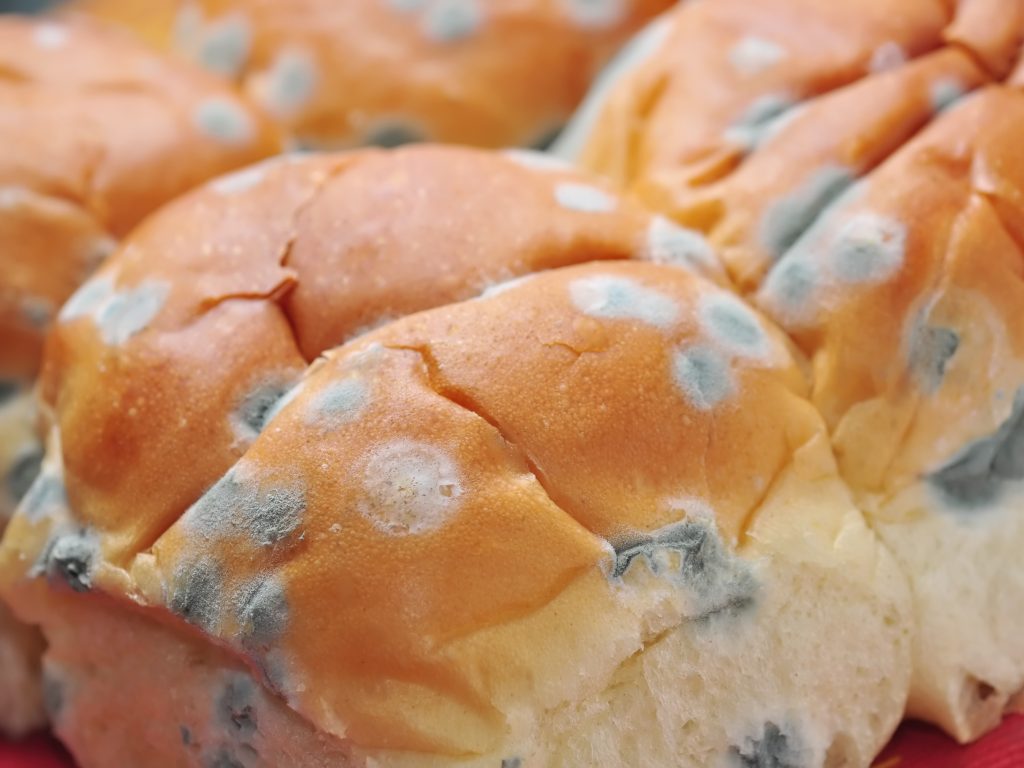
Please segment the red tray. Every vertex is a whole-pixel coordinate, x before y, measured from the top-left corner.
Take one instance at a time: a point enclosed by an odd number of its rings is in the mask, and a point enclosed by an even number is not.
[[[1024,768],[1024,716],[1014,716],[1007,719],[1001,728],[974,744],[962,748],[934,729],[917,723],[906,723],[897,733],[890,745],[876,763],[875,768]],[[0,743],[0,768],[73,768],[73,762],[53,739],[38,736],[17,744]]]

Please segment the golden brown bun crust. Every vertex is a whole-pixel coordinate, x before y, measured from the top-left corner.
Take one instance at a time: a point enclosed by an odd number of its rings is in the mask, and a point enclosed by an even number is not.
[[[597,259],[671,258],[661,237],[672,228],[584,177],[560,167],[530,168],[545,159],[531,154],[492,155],[476,150],[424,146],[386,153],[375,150],[340,156],[282,158],[219,180],[168,206],[137,229],[114,258],[69,302],[53,335],[40,383],[44,401],[52,407],[64,440],[68,489],[83,520],[108,531],[112,558],[144,548],[240,456],[259,429],[261,416],[318,354],[371,327],[418,310],[473,297],[494,284],[542,269]]]
[[[42,334],[63,302],[130,228],[159,205],[204,180],[277,151],[280,141],[271,125],[227,87],[206,74],[151,53],[127,35],[86,20],[51,22],[7,18],[0,22],[0,150],[0,343],[0,378],[29,378],[37,371]]]
[[[40,590],[95,592],[155,609],[172,628],[197,630],[230,651],[308,723],[373,764],[401,766],[526,764],[588,765],[574,722],[607,742],[625,729],[602,716],[603,701],[620,700],[665,711],[655,765],[701,765],[699,755],[735,755],[784,726],[796,750],[816,757],[875,754],[901,715],[909,676],[906,587],[840,484],[821,419],[809,401],[806,379],[785,336],[719,281],[705,241],[616,197],[606,186],[535,154],[420,146],[394,151],[277,159],[214,181],[149,218],[65,306],[48,350],[40,388],[52,428],[44,471],[8,528],[0,561],[5,592],[17,609],[63,638],[65,621],[32,597]],[[654,669],[698,669],[695,698],[677,690],[665,699],[635,680],[646,662]],[[836,606],[854,638],[808,655]],[[807,689],[849,692],[824,714],[803,708]],[[71,741],[89,758],[110,747],[75,730]],[[210,686],[185,670],[180,689],[186,703]],[[696,716],[709,724],[679,744],[676,729]],[[69,676],[89,684],[90,655]],[[68,717],[101,716],[83,700]],[[798,676],[782,647],[802,658]]]
[[[307,0],[285,3],[268,0],[205,0],[178,3],[173,45],[184,54],[225,75],[238,78],[246,91],[278,117],[306,147],[327,148],[367,143],[424,140],[487,146],[536,145],[564,123],[604,61],[644,22],[673,4],[671,0],[444,0],[429,2],[398,0]],[[139,25],[137,2],[85,1],[77,8],[130,25]],[[150,21],[142,23],[142,33],[151,39],[155,36]]]

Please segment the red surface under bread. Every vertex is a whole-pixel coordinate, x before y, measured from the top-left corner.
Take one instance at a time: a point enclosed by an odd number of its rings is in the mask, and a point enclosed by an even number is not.
[[[892,743],[875,764],[875,768],[1024,768],[1024,716],[1014,716],[1007,719],[1001,728],[975,744],[961,747],[930,727],[914,723],[906,723],[896,735]],[[38,736],[18,744],[0,744],[0,768],[73,768],[73,764],[60,747],[50,739]]]

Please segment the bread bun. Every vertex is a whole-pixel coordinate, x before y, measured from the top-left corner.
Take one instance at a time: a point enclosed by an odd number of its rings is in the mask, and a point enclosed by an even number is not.
[[[139,28],[148,38],[171,37],[171,47],[215,72],[239,80],[245,91],[287,127],[301,147],[323,149],[365,144],[389,145],[426,140],[494,147],[544,144],[564,124],[601,66],[626,39],[647,20],[672,5],[672,0],[376,0],[305,0],[301,3],[266,0],[180,0],[172,32],[154,33],[154,17],[141,19],[135,0],[81,0],[71,7]],[[166,20],[168,3],[161,2],[156,20]]]
[[[999,81],[1012,75],[1024,22],[1024,3],[971,2],[945,8],[930,2],[903,2],[897,15],[888,3],[726,0],[682,6],[664,28],[662,43],[610,88],[591,130],[577,125],[574,147],[589,166],[606,172],[657,210],[708,235],[738,286],[787,331],[813,363],[813,400],[826,420],[842,473],[874,527],[911,577],[916,604],[915,671],[909,713],[936,723],[964,742],[996,725],[1024,686],[1024,577],[1019,552],[1024,543],[1024,460],[1021,448],[1024,405],[1024,259],[1021,248],[1020,190],[1024,187],[1024,155],[1016,138],[1024,123],[1024,93]],[[659,93],[653,108],[644,94]]]
[[[40,364],[44,336],[60,306],[115,247],[117,241],[148,212],[197,183],[275,152],[281,145],[276,130],[227,86],[204,73],[157,56],[126,35],[87,21],[52,22],[0,17],[0,214],[0,530],[36,473],[43,453],[34,429],[35,416],[29,389]],[[0,730],[18,731],[41,716],[38,697],[19,696],[25,711],[0,699]],[[16,678],[39,676],[24,669],[15,672],[14,649],[27,647],[0,628],[0,689],[15,690]]]
[[[276,161],[212,183],[150,218],[65,308],[48,350],[41,388],[51,439],[44,471],[9,527],[2,549],[3,589],[20,616],[44,628],[56,728],[84,768],[122,762],[167,765],[322,766],[703,766],[720,764],[868,765],[902,716],[909,680],[910,606],[904,578],[865,524],[838,475],[821,419],[809,402],[805,373],[785,336],[726,287],[700,237],[636,209],[598,183],[532,155],[424,147]]]

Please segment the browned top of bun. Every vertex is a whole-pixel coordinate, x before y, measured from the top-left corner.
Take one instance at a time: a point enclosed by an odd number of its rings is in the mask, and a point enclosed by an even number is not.
[[[218,180],[168,206],[137,229],[113,258],[66,306],[53,335],[41,380],[43,397],[61,430],[69,491],[84,522],[107,531],[111,557],[128,556],[145,547],[239,457],[258,432],[267,410],[317,355],[367,329],[421,309],[471,298],[494,284],[536,271],[586,261],[637,257],[688,264],[715,276],[718,268],[703,241],[619,199],[601,185],[529,152],[494,155],[472,150],[425,146],[386,153],[370,150],[350,155],[283,157]]]
[[[0,286],[0,377],[30,377],[37,368],[41,335],[58,307],[126,232],[157,206],[201,181],[277,151],[280,142],[274,129],[231,89],[210,76],[150,52],[123,33],[86,21],[32,21],[7,17],[0,21],[0,273],[3,277]]]
[[[812,0],[726,1],[682,5],[670,15],[662,40],[615,85],[581,153],[586,164],[611,176],[656,210],[705,233],[719,251],[735,282],[784,327],[813,361],[815,401],[833,432],[841,467],[855,489],[888,497],[920,478],[929,478],[943,501],[972,507],[966,496],[991,499],[999,493],[987,459],[967,478],[951,479],[945,471],[974,448],[990,437],[999,442],[1024,406],[1024,327],[1015,308],[1024,300],[1018,203],[1024,183],[1024,156],[1014,138],[1024,121],[1024,94],[1011,87],[1024,29],[1024,3],[911,1],[899,5]],[[1009,475],[1024,478],[1024,465],[1015,465]]]
[[[645,21],[673,4],[670,0],[443,0],[427,2],[412,0],[313,0],[281,3],[271,0],[204,0],[180,3],[171,38],[173,47],[211,70],[240,80],[245,90],[283,122],[304,146],[318,148],[428,140],[487,146],[533,145],[548,138],[568,117],[602,63]],[[74,7],[133,26],[152,39],[152,20],[140,19],[134,0],[85,0]]]

